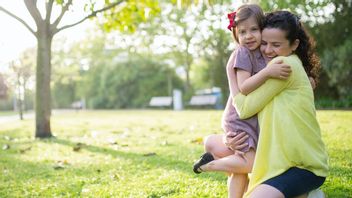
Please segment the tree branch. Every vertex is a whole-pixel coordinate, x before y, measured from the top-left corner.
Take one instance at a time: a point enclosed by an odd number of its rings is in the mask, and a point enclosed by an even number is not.
[[[53,26],[55,29],[60,22],[66,12],[69,8],[69,7],[72,3],[72,0],[70,0],[62,7],[61,12],[59,16],[55,21],[53,24]]]
[[[46,2],[46,15],[45,20],[47,20],[50,24],[50,19],[53,6],[54,0],[49,0],[49,2]]]
[[[42,20],[43,20],[39,11],[37,7],[36,8],[37,1],[35,0],[24,0],[25,6],[26,4],[27,9],[37,25],[38,28],[38,26]]]
[[[54,33],[54,34],[62,30],[72,27],[81,23],[88,19],[96,16],[97,14],[98,13],[103,12],[117,6],[125,1],[118,1],[120,2],[116,2],[109,5],[101,9],[94,11],[90,14],[82,19],[72,24],[64,26],[55,30]]]
[[[7,14],[15,19],[21,23],[35,36],[37,36],[35,31],[23,20],[9,11],[0,6],[0,11],[1,11]]]

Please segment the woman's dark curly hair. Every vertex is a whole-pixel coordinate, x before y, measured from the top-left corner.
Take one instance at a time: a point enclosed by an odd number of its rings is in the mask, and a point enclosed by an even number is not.
[[[301,61],[308,76],[313,77],[316,83],[318,82],[319,73],[320,67],[320,61],[315,51],[315,41],[310,36],[297,16],[293,14],[288,11],[276,11],[267,13],[264,23],[264,28],[277,28],[287,32],[286,38],[288,39],[291,45],[297,39],[300,41],[298,46],[294,53],[299,57]]]

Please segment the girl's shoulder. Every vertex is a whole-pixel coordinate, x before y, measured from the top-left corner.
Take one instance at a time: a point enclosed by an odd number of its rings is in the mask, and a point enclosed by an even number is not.
[[[235,53],[237,55],[247,55],[249,56],[251,52],[250,51],[248,48],[244,47],[239,45],[234,51],[233,53]]]
[[[249,53],[251,53],[247,48],[242,46],[239,46],[232,52],[231,57],[236,60],[236,59],[239,60],[248,60],[246,59],[250,60],[251,58],[251,54]]]

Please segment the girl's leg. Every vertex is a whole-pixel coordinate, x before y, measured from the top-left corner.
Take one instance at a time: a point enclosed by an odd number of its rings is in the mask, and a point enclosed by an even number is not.
[[[223,135],[221,134],[214,134],[206,137],[204,141],[204,148],[206,152],[210,152],[216,160],[217,159],[222,158],[234,154],[234,152],[229,149],[228,148],[223,142]]]
[[[250,198],[264,198],[262,197],[271,198],[285,198],[284,194],[282,193],[277,189],[269,185],[264,184],[260,184],[262,185],[257,186],[250,195]]]
[[[248,175],[246,174],[233,174],[228,177],[228,184],[227,182],[228,188],[228,198],[242,198],[247,187],[249,181],[248,180]]]
[[[242,198],[245,191],[246,191],[248,183],[248,178],[247,173],[250,172],[252,165],[250,165],[250,168],[246,167],[249,164],[243,165],[243,158],[239,156],[235,155],[233,151],[229,150],[227,146],[223,142],[223,134],[214,134],[216,135],[211,135],[205,138],[204,145],[206,152],[211,152],[216,160],[212,161],[215,162],[215,166],[210,166],[210,169],[207,171],[223,171],[229,173],[228,180],[228,198]],[[245,174],[236,174],[232,173],[242,163],[243,168],[240,169],[241,172],[245,172]],[[234,164],[231,164],[235,161],[239,161],[241,163],[234,167]],[[252,158],[254,159],[254,155],[251,157],[251,154],[248,154],[247,158]],[[202,165],[202,170],[205,170]],[[227,159],[221,159],[225,157]],[[226,165],[223,168],[222,165]]]
[[[246,174],[251,172],[255,156],[255,152],[252,148],[251,150],[244,154],[244,156],[239,155],[235,154],[229,155],[225,157],[212,161],[200,167],[203,171],[218,171],[230,173],[242,174]]]

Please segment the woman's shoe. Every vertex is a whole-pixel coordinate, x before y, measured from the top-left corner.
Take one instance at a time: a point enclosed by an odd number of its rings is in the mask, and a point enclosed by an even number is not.
[[[214,160],[214,158],[211,153],[207,152],[205,153],[204,153],[196,163],[195,162],[193,166],[193,170],[196,174],[200,174],[203,170],[200,168],[201,166],[206,164]]]

